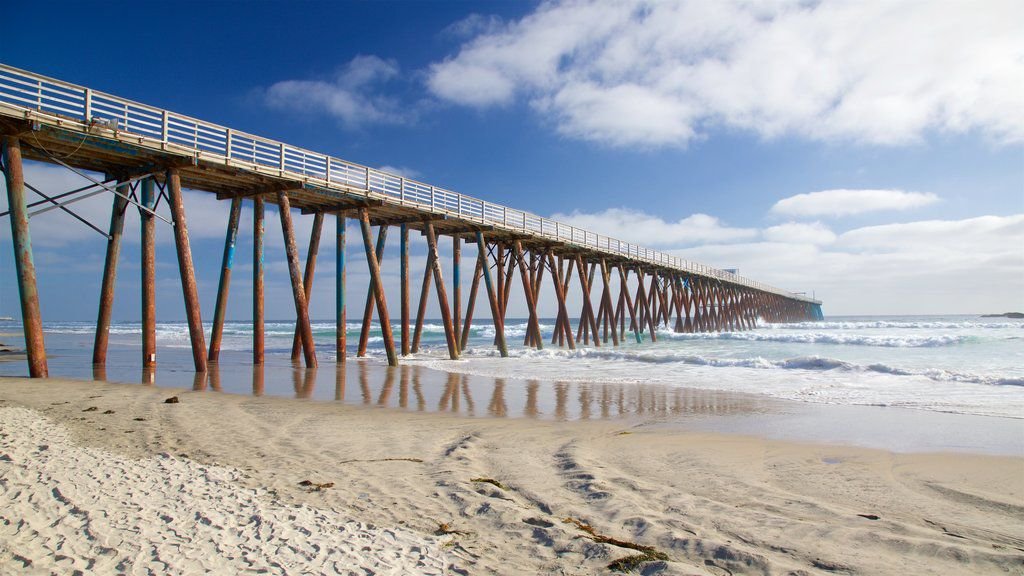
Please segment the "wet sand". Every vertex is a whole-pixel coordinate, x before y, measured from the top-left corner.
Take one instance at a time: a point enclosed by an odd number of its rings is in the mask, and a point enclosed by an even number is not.
[[[506,417],[465,418],[466,388],[420,384],[424,405],[449,406],[458,397],[459,411],[418,411],[411,370],[403,407],[401,370],[380,407],[384,383],[367,396],[373,409],[342,403],[212,392],[209,379],[195,391],[101,382],[0,380],[0,516],[0,566],[33,573],[88,571],[100,566],[174,573],[205,570],[233,572],[263,567],[274,573],[365,568],[377,573],[607,574],[610,564],[632,555],[644,573],[687,574],[796,573],[923,574],[1024,573],[1024,458],[960,453],[905,453],[708,431],[672,424],[673,405],[691,424],[739,419],[769,427],[782,418],[772,402],[701,396],[678,399],[667,391],[601,402],[601,390],[565,390],[565,407],[576,406],[577,419],[508,417],[513,395],[529,406],[528,391],[506,383],[502,395],[472,398],[474,413],[495,415],[504,397]],[[613,417],[616,405],[646,407]]]

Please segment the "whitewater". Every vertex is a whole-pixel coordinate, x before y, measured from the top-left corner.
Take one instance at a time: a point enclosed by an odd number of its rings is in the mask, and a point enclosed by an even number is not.
[[[986,416],[1024,418],[1024,321],[963,315],[959,316],[887,316],[833,317],[821,322],[764,324],[751,331],[678,334],[662,327],[653,343],[647,334],[639,345],[629,331],[620,345],[580,346],[574,351],[549,345],[554,319],[542,319],[543,351],[522,347],[526,320],[508,320],[505,331],[511,357],[502,359],[493,346],[494,330],[487,320],[475,320],[467,348],[459,361],[449,361],[442,327],[436,319],[425,323],[420,351],[402,363],[479,377],[545,382],[643,384],[755,394],[782,399],[827,404],[885,406]],[[45,325],[49,345],[58,349],[55,367],[59,375],[84,377],[89,369],[93,327],[87,322],[56,322]],[[157,334],[162,369],[187,370],[189,337],[185,323],[160,323]],[[268,363],[287,360],[294,328],[291,322],[269,322],[266,327]],[[243,363],[251,344],[251,326],[246,322],[227,322],[223,346],[226,353],[236,351],[237,362]],[[115,323],[111,330],[111,345],[126,352],[130,363],[138,350],[141,332],[139,323]],[[334,322],[314,322],[314,334],[321,362],[334,362]],[[378,325],[372,325],[368,362],[384,364],[384,351]],[[347,327],[350,358],[354,355],[361,325],[351,322]],[[0,365],[0,374],[15,375],[25,371],[21,362]],[[2,332],[13,332],[16,327],[0,325]]]

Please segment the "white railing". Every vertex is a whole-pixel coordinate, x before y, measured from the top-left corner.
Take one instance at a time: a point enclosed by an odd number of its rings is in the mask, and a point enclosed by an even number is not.
[[[361,165],[128,100],[5,65],[0,63],[0,114],[30,119],[84,132],[104,131],[116,138],[136,145],[187,155],[207,161],[216,161],[329,189],[361,194],[392,204],[411,206],[430,213],[444,215],[509,231],[520,232],[639,261],[809,302],[820,303],[810,298],[772,287],[731,273],[522,211],[471,197]]]

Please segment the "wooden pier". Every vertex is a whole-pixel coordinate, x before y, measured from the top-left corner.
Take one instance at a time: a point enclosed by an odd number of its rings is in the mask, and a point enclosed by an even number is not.
[[[821,319],[821,302],[733,274],[542,217],[357,164],[0,64],[0,139],[30,376],[46,377],[47,367],[28,217],[57,208],[100,230],[73,212],[73,202],[99,194],[110,194],[112,203],[107,246],[94,347],[94,365],[104,365],[124,216],[130,205],[139,210],[142,222],[143,366],[151,369],[156,363],[154,227],[159,219],[172,226],[195,368],[200,374],[218,360],[242,202],[254,203],[253,364],[264,362],[263,301],[263,221],[266,202],[278,205],[297,319],[292,357],[314,367],[318,363],[308,309],[325,216],[335,216],[337,360],[346,360],[346,220],[357,220],[370,276],[357,355],[365,354],[373,317],[379,321],[389,365],[418,350],[431,286],[435,291],[450,358],[456,359],[465,348],[478,297],[485,297],[501,355],[509,355],[504,328],[509,298],[519,282],[529,315],[523,346],[619,346],[628,339],[657,341],[657,330],[692,332],[746,330],[758,321],[783,322]],[[209,345],[207,349],[190,247],[182,188],[209,192],[231,204]],[[58,164],[89,179],[92,185],[69,191],[38,190],[23,179],[22,158]],[[389,230],[395,226],[400,233],[400,341],[397,347],[381,273]],[[410,304],[409,232],[414,229],[426,237],[428,249],[415,319]],[[559,307],[552,336],[545,342],[537,309],[546,282]],[[293,212],[315,218],[304,267],[294,232]],[[463,242],[478,249],[468,298],[463,308],[461,254]],[[572,289],[582,295],[582,309],[574,315],[566,303]],[[452,258],[451,293],[442,272],[441,259]],[[165,201],[171,218],[162,217],[155,208]],[[100,180],[83,171],[105,174]],[[451,254],[442,252],[449,238]]]

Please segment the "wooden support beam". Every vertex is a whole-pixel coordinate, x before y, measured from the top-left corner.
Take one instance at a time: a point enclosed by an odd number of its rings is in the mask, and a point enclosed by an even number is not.
[[[517,264],[515,260],[507,250],[506,251],[507,269],[504,277],[502,297],[502,312],[503,322],[504,324],[504,319],[507,315],[507,308],[511,292],[511,285],[515,267]]]
[[[603,258],[600,263],[602,280],[603,280],[603,303],[605,310],[605,319],[604,334],[606,344],[609,333],[609,324],[611,324],[611,334],[613,345],[618,347],[619,343],[619,338],[617,334],[613,320],[614,313],[611,299],[610,272],[606,262]]]
[[[682,333],[684,329],[682,305],[684,291],[682,277],[675,274],[672,278],[672,303],[675,310],[676,320],[674,330],[677,333]]]
[[[437,298],[441,313],[450,358],[456,361],[459,357],[459,347],[455,333],[452,316],[443,279],[440,259],[438,249],[436,236],[432,222],[426,222],[426,230],[428,245],[428,250],[433,253],[433,273],[437,294]]]
[[[403,224],[422,224],[426,222],[437,222],[446,220],[448,217],[444,215],[430,214],[415,214],[407,216],[383,216],[371,217],[371,224],[377,226],[385,225],[390,226],[399,226]],[[410,226],[411,229],[416,229],[416,226]]]
[[[312,294],[312,290],[321,234],[323,225],[324,216],[324,212],[317,212],[314,216],[304,273],[303,282],[305,297],[308,305],[311,299]],[[301,347],[301,337],[298,325],[297,325],[294,333],[291,354],[292,361],[298,361]]]
[[[559,346],[563,346],[567,339],[570,350],[575,350],[575,342],[573,338],[571,327],[568,321],[567,307],[565,297],[565,284],[562,275],[562,266],[560,261],[556,266],[555,258],[552,252],[549,251],[547,255],[549,265],[552,271],[551,277],[558,305],[558,320],[556,320],[555,331],[559,336]]]
[[[644,274],[638,267],[637,272],[639,284],[638,294],[639,306],[643,312],[640,313],[641,319],[641,325],[645,319],[650,331],[652,343],[657,341],[656,326],[648,298],[644,291]]]
[[[385,203],[381,200],[373,199],[353,199],[355,198],[333,202],[329,202],[312,207],[303,207],[300,211],[302,215],[314,214],[318,212],[331,213],[345,212],[362,208],[380,207]],[[378,225],[378,222],[371,220],[371,224]],[[332,195],[337,193],[331,191]]]
[[[401,352],[402,356],[407,356],[410,352],[410,325],[409,278],[409,230],[408,225],[404,223],[400,225],[400,302],[401,326],[400,330],[401,338]]]
[[[691,312],[691,307],[693,299],[692,282],[692,278],[687,277],[682,280],[681,300],[683,311],[685,317],[683,327],[683,332],[689,333],[693,331],[693,328]]]
[[[3,162],[10,214],[10,222],[21,308],[23,328],[30,378],[44,378],[48,376],[48,369],[31,241],[20,140],[15,136],[4,136],[2,150]]]
[[[452,257],[453,277],[452,281],[453,291],[453,298],[452,302],[453,314],[453,325],[455,337],[456,348],[461,351],[461,342],[459,338],[461,326],[461,311],[462,307],[461,286],[461,241],[457,236],[452,237],[453,248]]]
[[[262,196],[255,196],[254,202],[253,268],[253,364],[262,367],[264,360],[265,343],[264,324],[264,239],[265,205]]]
[[[694,309],[693,328],[693,332],[705,332],[703,304],[704,306],[704,295],[705,287],[703,278],[693,278],[691,280],[693,289],[692,298]]]
[[[236,198],[240,198],[255,197],[282,192],[294,191],[303,189],[303,183],[299,181],[267,181],[265,179],[263,184],[259,184],[246,189],[234,190],[223,192],[218,192],[216,196],[218,200],[232,200]],[[188,167],[185,165],[179,165],[178,167]]]
[[[357,352],[357,357],[364,357],[368,346],[370,332],[374,309],[375,295],[373,283],[368,286],[364,309]],[[388,226],[384,225],[379,227],[375,250],[375,257],[378,267],[382,264],[388,230]]]
[[[217,293],[208,357],[210,363],[218,362],[223,333],[229,289],[241,209],[242,198],[238,197],[231,200],[230,208]]]
[[[663,322],[666,326],[670,325],[672,309],[669,303],[669,285],[670,279],[662,275],[658,287],[658,294],[660,302],[660,308],[662,315]]]
[[[543,252],[537,253],[531,253],[531,281],[533,288],[534,301],[539,305],[540,299],[540,294],[544,272],[546,265],[546,253],[550,252],[551,248],[546,248]],[[537,343],[530,342],[530,345],[534,345],[540,347],[542,346],[542,341],[535,342]]]
[[[660,316],[659,301],[657,289],[659,283],[657,271],[655,270],[651,272],[650,279],[651,279],[650,284],[646,298],[646,302],[655,325],[656,326],[660,324]]]
[[[620,297],[624,297],[626,305],[630,318],[630,327],[634,332],[636,341],[639,345],[642,341],[639,323],[636,317],[636,310],[633,301],[630,296],[628,286],[628,276],[629,270],[619,265],[620,285]]]
[[[615,323],[618,327],[618,339],[626,341],[626,291],[621,289],[618,293],[618,304],[615,308]]]
[[[495,331],[495,338],[501,357],[507,357],[508,354],[504,336],[504,328],[500,313],[500,308],[498,303],[497,296],[491,276],[488,259],[488,252],[483,233],[479,231],[475,233],[478,251],[478,259],[480,259],[480,267],[484,278]]]
[[[581,325],[585,321],[589,322],[589,327],[595,335],[594,343],[595,347],[599,347],[600,343],[597,337],[597,326],[590,299],[590,283],[582,256],[576,255],[577,266],[577,270],[581,284],[584,310],[581,319]]]
[[[151,369],[156,366],[155,301],[155,217],[150,213],[140,209],[141,247],[141,301],[143,369]],[[156,204],[155,183],[154,178],[150,177],[143,180],[140,185],[141,189],[140,193],[142,206],[149,210],[153,210]]]
[[[315,349],[304,286],[300,270],[298,251],[295,240],[289,200],[287,194],[282,191],[277,193],[277,199],[289,270],[297,318],[296,322],[300,333],[305,363],[308,368],[317,367]]]
[[[580,316],[580,324],[577,333],[577,340],[579,341],[581,337],[585,344],[589,344],[590,331],[593,326],[595,341],[598,337],[596,326],[597,322],[594,315],[593,308],[590,298],[590,290],[593,285],[593,281],[596,265],[595,263],[591,263],[587,276],[586,283],[583,282],[582,272],[585,268],[585,264],[580,262],[578,272],[581,276],[581,284],[585,284],[586,288],[585,296]],[[594,341],[596,346],[599,346],[599,342]],[[582,259],[581,254],[576,257]]]
[[[531,251],[529,259],[529,265],[527,268],[529,289],[532,293],[536,278],[535,266],[536,264],[536,254]],[[528,329],[524,331],[524,336],[523,345],[528,347],[533,345],[534,334],[532,330]],[[536,301],[536,294],[534,294],[535,303]]]
[[[573,341],[571,323],[568,316],[567,307],[563,310],[560,310],[558,318],[556,320],[556,328],[555,332],[558,336],[558,343],[560,347],[565,345],[566,337]],[[558,256],[558,276],[561,282],[563,297],[568,294],[568,290],[571,280],[575,260],[570,258],[563,274],[563,267],[565,260],[562,256]],[[557,326],[559,323],[563,325],[560,330]],[[574,348],[574,340],[569,347]]]
[[[468,343],[468,339],[472,324],[472,318],[473,318],[480,281],[483,273],[481,268],[483,264],[482,259],[478,258],[476,264],[468,302],[466,309],[465,320],[459,337],[460,343],[460,351],[464,351]]]
[[[372,249],[372,232],[370,226],[368,209],[362,207],[359,211],[359,216],[365,252],[371,278],[371,284],[376,301],[378,316],[384,342],[389,365],[395,367],[398,363],[390,321],[387,308],[387,304],[378,260],[375,253]],[[382,228],[379,234],[384,234],[387,228]]]
[[[94,339],[93,362],[94,366],[103,366],[106,362],[110,321],[112,312],[121,238],[123,233],[124,216],[128,200],[115,194],[112,207],[101,290],[96,332]]]
[[[552,251],[549,251],[547,260],[551,270],[552,281],[557,283],[561,287],[561,274],[564,270],[562,256],[557,256],[557,263]],[[564,339],[564,332],[561,326],[562,322],[562,310],[560,306],[556,314],[555,324],[551,338],[551,345],[557,344],[561,347],[565,346]]]
[[[432,251],[428,250],[427,257],[421,289],[412,343],[412,353],[418,352],[425,318],[428,297],[430,290],[430,281],[432,276],[433,264],[432,260],[436,254]]]
[[[206,349],[196,282],[189,240],[179,174],[177,169],[173,168],[167,171],[166,176],[169,203],[174,224],[174,234],[180,274],[194,362],[196,372],[205,372],[207,368]]]
[[[501,312],[502,323],[504,319],[505,286],[506,284],[505,277],[505,250],[503,245],[497,242],[494,244],[496,255],[496,278],[497,282],[496,289],[496,294],[498,298],[499,309]]]
[[[336,217],[336,325],[336,363],[345,363],[347,359],[347,326],[346,293],[346,216],[344,212],[337,212]],[[336,372],[339,372],[343,390],[344,384],[344,368],[338,368]]]
[[[523,256],[522,244],[520,240],[515,240],[513,245],[514,255],[520,269],[520,273],[529,314],[527,332],[532,332],[538,349],[542,349],[543,345],[539,325],[539,319],[536,308],[536,302],[532,284],[529,278]]]

